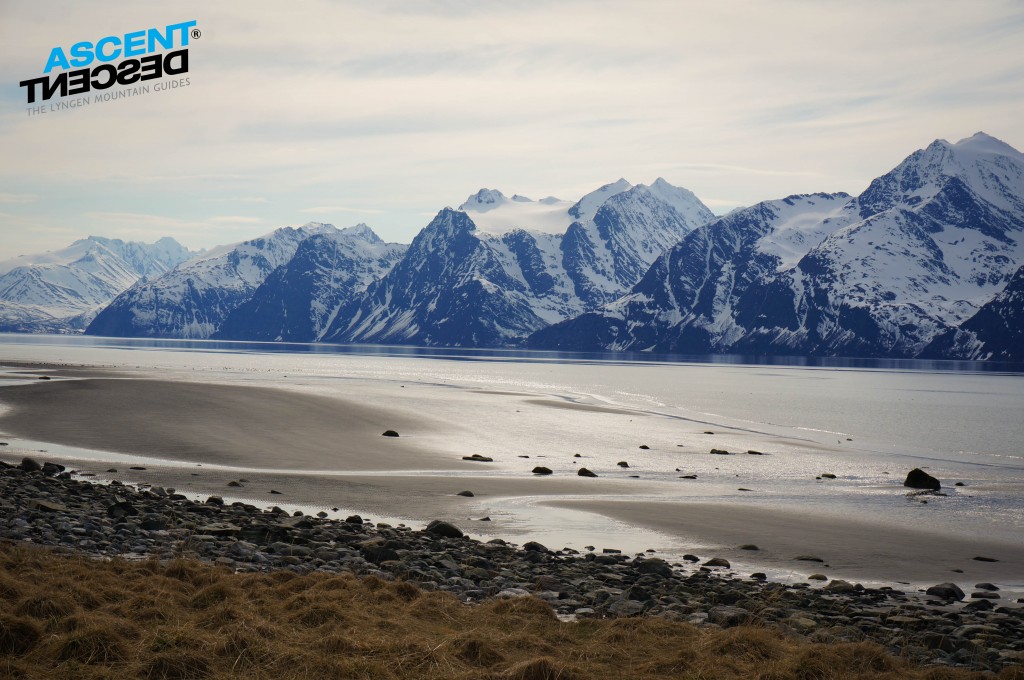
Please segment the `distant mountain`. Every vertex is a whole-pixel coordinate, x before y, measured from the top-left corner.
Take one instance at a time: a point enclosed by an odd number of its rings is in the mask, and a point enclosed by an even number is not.
[[[368,285],[388,272],[407,250],[407,245],[384,243],[365,223],[345,229],[314,234],[300,243],[293,257],[273,271],[246,301],[229,313],[213,338],[276,341],[310,342],[319,340],[342,306],[353,301],[366,290]]]
[[[955,329],[948,330],[936,336],[921,354],[921,358],[973,360],[990,360],[1024,362],[1024,265],[1017,271],[1005,288],[992,300],[980,308],[977,313]]]
[[[535,332],[526,343],[529,347],[586,350],[648,350],[684,353],[727,352],[840,356],[917,357],[936,336],[959,327],[1001,292],[1024,261],[1024,155],[997,139],[980,133],[953,145],[941,139],[912,154],[896,168],[875,180],[861,195],[815,194],[765,202],[734,212],[693,231],[659,258],[628,294],[589,313]]]
[[[312,236],[338,231],[333,226],[319,223],[311,223],[298,228],[285,227],[259,238],[217,248],[181,264],[158,277],[140,281],[121,294],[96,316],[86,329],[86,334],[127,337],[155,337],[200,339],[209,338],[238,306],[248,301],[270,273],[293,257],[301,243]]]
[[[419,234],[394,269],[368,287],[364,296],[341,308],[322,339],[339,342],[498,347],[519,343],[531,332],[619,297],[634,284],[659,254],[714,215],[692,194],[660,179],[650,186],[633,186],[623,180],[604,186],[574,204],[550,197],[536,202],[521,196],[505,197],[500,191],[484,189],[468,199],[458,210],[444,209]]]
[[[164,238],[149,244],[92,236],[77,241],[66,248],[41,254],[20,256],[0,263],[0,332],[78,333],[82,331],[100,309],[141,278],[157,276],[194,255],[172,238]]]

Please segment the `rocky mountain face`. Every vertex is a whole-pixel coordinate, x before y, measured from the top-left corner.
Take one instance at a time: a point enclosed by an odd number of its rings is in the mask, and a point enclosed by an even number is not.
[[[270,274],[248,299],[230,312],[212,337],[224,339],[307,342],[320,340],[327,328],[334,320],[340,308],[358,298],[372,282],[380,278],[390,270],[406,251],[407,245],[384,243],[365,223],[344,229],[315,234],[300,243],[293,257]]]
[[[660,253],[713,216],[692,193],[659,180],[650,186],[633,186],[624,180],[602,187],[574,204],[552,198],[533,201],[517,195],[510,199],[495,190],[481,190],[456,210],[445,209],[416,237],[402,259],[387,275],[370,285],[362,298],[342,308],[323,338],[330,341],[455,346],[497,347],[517,344],[533,331],[618,298],[634,284]]]
[[[530,347],[584,350],[648,350],[685,353],[728,352],[839,356],[912,357],[920,355],[935,338],[961,326],[1001,293],[1024,261],[1024,154],[981,132],[955,144],[940,140],[914,153],[856,197],[839,194],[814,194],[764,202],[729,214],[693,231],[659,258],[628,294],[589,313],[538,331],[526,342]]]
[[[920,354],[920,358],[971,360],[988,360],[1024,362],[1024,265],[1017,271],[1003,290],[992,300],[984,305],[971,317],[957,328],[948,330],[936,336]]]
[[[164,238],[150,244],[91,236],[80,240],[63,249],[40,254],[22,256],[0,263],[0,332],[80,333],[100,309],[141,278],[159,276],[194,255],[174,239]]]
[[[260,238],[218,248],[181,264],[159,277],[140,281],[114,299],[87,327],[86,334],[127,337],[151,337],[201,339],[209,338],[238,306],[248,301],[270,273],[293,257],[301,243],[312,236],[337,231],[332,225],[311,223],[300,228],[284,227]]]

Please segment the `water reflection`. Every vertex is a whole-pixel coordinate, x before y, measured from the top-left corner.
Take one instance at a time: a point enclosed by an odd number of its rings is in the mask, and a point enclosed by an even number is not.
[[[433,358],[446,360],[531,363],[558,362],[584,364],[696,364],[825,368],[896,371],[1011,373],[1024,373],[1024,364],[1011,362],[832,357],[776,356],[740,354],[676,354],[637,352],[579,352],[484,348],[461,348],[388,345],[237,341],[145,338],[123,338],[71,335],[48,335],[0,333],[0,345],[41,345],[146,350],[219,352],[226,353],[281,353],[323,355],[357,355],[381,357]]]

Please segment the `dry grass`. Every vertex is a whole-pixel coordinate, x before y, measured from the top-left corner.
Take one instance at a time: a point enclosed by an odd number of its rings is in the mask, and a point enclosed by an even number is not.
[[[127,678],[368,678],[445,678],[507,680],[577,680],[589,678],[646,678],[800,680],[899,678],[949,680],[983,677],[969,672],[913,667],[868,643],[824,645],[795,640],[765,628],[745,627],[704,632],[686,624],[647,618],[561,623],[545,603],[531,598],[493,601],[472,608],[443,593],[425,593],[406,583],[348,576],[298,575],[289,572],[237,575],[193,562],[99,562],[22,547],[0,547],[0,678]],[[1024,680],[1024,670],[1004,669],[1000,680]]]

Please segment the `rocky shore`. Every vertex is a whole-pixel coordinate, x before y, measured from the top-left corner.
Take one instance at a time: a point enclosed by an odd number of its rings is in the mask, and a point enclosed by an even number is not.
[[[168,488],[93,483],[55,464],[26,459],[19,465],[0,464],[0,540],[47,546],[102,558],[156,559],[193,558],[237,571],[322,571],[402,579],[425,590],[447,590],[469,604],[493,598],[536,597],[550,604],[562,619],[651,616],[726,628],[748,623],[778,628],[788,634],[822,642],[874,641],[898,656],[929,664],[995,671],[1024,661],[1024,610],[1018,602],[1005,602],[992,584],[979,584],[969,596],[953,584],[937,584],[924,593],[863,586],[838,580],[790,584],[768,582],[763,574],[735,575],[727,561],[712,555],[687,555],[683,562],[671,563],[651,553],[629,556],[609,549],[600,553],[553,550],[532,541],[518,547],[497,539],[484,543],[465,536],[459,528],[445,522],[433,522],[422,529],[373,523],[354,515],[342,521],[209,498],[199,503]]]

